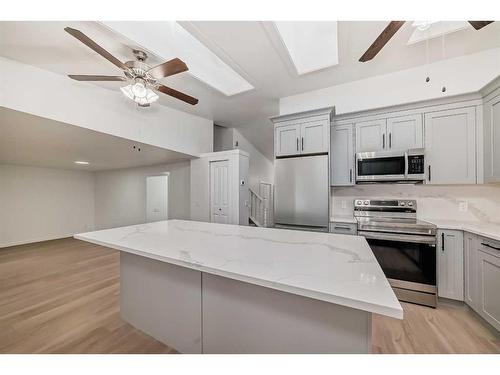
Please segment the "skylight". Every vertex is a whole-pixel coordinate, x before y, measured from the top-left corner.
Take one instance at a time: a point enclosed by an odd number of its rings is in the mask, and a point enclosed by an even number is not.
[[[408,41],[406,45],[409,45],[420,42],[425,40],[430,39],[436,38],[441,36],[464,29],[473,27],[466,21],[416,21],[411,25],[415,28]],[[427,23],[426,27],[420,27],[426,23]]]
[[[166,61],[178,57],[188,65],[189,69],[187,73],[224,94],[229,96],[253,89],[254,87],[191,34],[175,21],[115,21],[102,23],[108,27],[140,45]]]
[[[286,48],[298,74],[300,75],[333,66],[338,64],[338,52],[337,21],[322,22],[288,21],[274,21],[276,28]]]

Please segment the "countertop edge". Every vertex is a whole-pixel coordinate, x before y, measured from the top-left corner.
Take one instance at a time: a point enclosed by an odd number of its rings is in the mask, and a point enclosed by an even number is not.
[[[355,300],[350,298],[322,293],[288,285],[225,271],[215,269],[194,263],[184,262],[180,260],[166,257],[163,257],[122,246],[113,244],[87,237],[82,234],[75,234],[73,238],[132,254],[159,261],[223,277],[252,284],[302,296],[347,307],[391,317],[398,319],[403,319],[403,310],[400,304],[400,309],[379,305],[368,302]]]
[[[499,233],[492,233],[487,230],[483,230],[473,227],[479,225],[484,225],[484,223],[477,223],[473,222],[469,223],[463,222],[451,222],[429,219],[424,218],[422,219],[435,225],[436,225],[438,229],[458,230],[471,233],[477,235],[489,238],[495,240],[500,241],[500,224],[486,224],[489,225],[495,225],[499,227]]]

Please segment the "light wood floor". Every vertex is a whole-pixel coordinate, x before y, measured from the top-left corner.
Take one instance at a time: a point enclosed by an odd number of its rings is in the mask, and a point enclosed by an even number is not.
[[[116,251],[73,239],[63,239],[0,249],[0,353],[176,353],[173,349],[138,331],[121,319],[119,309],[119,257]],[[405,317],[403,321],[376,315],[373,321],[373,353],[500,353],[500,337],[466,307],[442,304],[437,310],[404,303]]]

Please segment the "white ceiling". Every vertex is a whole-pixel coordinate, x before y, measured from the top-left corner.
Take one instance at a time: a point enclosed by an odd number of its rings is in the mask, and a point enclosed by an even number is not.
[[[358,62],[359,58],[387,24],[387,21],[338,21],[338,45],[339,65],[300,76],[296,72],[271,24],[267,22],[251,21],[188,21],[179,23],[184,27],[256,88],[229,98],[185,73],[166,78],[162,82],[198,98],[200,103],[193,107],[162,94],[159,103],[212,119],[219,125],[238,128],[255,146],[268,156],[272,156],[273,137],[268,117],[278,114],[278,98],[417,66],[445,58],[456,57],[500,46],[500,22],[496,22],[479,31],[467,29],[444,36],[444,51],[442,37],[425,42],[406,45],[413,29],[408,21],[372,61],[365,63]],[[63,31],[64,26],[70,26],[81,30],[123,61],[133,59],[131,48],[140,47],[122,36],[114,34],[108,29],[95,22],[0,22],[0,55],[62,74],[120,74],[117,68]],[[110,89],[118,89],[121,83],[108,82],[97,85]],[[148,64],[153,65],[162,62],[152,55]]]
[[[190,159],[187,155],[140,143],[52,120],[5,108],[0,106],[0,163],[56,168],[92,171],[98,171],[159,164]],[[89,161],[90,165],[77,165],[73,161]]]

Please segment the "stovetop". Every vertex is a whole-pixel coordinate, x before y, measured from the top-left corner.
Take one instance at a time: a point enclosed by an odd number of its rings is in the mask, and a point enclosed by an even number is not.
[[[436,225],[417,219],[417,204],[416,200],[402,199],[379,199],[375,200],[365,199],[356,199],[354,206],[354,215],[358,224],[358,231],[368,231],[392,233],[427,235],[436,235]]]
[[[373,231],[380,231],[394,233],[418,234],[427,235],[436,235],[436,227],[434,224],[414,218],[377,217],[356,217],[358,225],[358,230]]]

